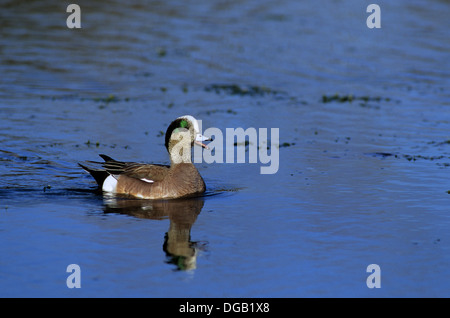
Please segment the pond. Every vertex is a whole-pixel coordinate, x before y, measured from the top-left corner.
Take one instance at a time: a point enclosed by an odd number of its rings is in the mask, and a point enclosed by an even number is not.
[[[368,28],[368,2],[355,1],[146,1],[79,1],[81,28],[67,28],[67,4],[56,4],[52,1],[5,1],[0,8],[0,90],[0,297],[450,297],[450,59],[448,0],[379,2],[381,28]],[[103,195],[95,192],[95,181],[77,165],[88,160],[98,161],[103,153],[117,160],[169,164],[169,158],[164,147],[164,134],[171,121],[185,113],[197,117],[205,130],[223,133],[225,143],[227,129],[254,131],[258,139],[232,140],[226,151],[233,151],[232,160],[200,160],[196,165],[207,186],[205,194],[197,198],[153,201]],[[270,165],[258,151],[255,161],[250,161],[253,149],[266,150],[274,165],[268,174],[260,169]],[[70,264],[79,265],[78,288],[70,288]]]

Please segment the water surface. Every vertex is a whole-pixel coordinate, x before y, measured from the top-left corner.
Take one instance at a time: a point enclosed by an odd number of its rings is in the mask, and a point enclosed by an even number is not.
[[[0,13],[0,176],[0,296],[7,297],[420,297],[450,296],[450,214],[449,206],[450,132],[449,1],[380,1],[382,29],[369,29],[366,25],[368,1],[247,1],[127,1],[78,1],[82,11],[82,29],[66,28],[66,6],[47,1],[3,1]],[[93,193],[95,183],[76,163],[97,158],[101,152],[119,160],[168,163],[163,134],[171,120],[188,113],[202,120],[202,128],[279,128],[279,171],[271,175],[260,175],[260,163],[204,163],[196,164],[208,187],[206,195],[195,199],[155,202],[106,197]],[[81,269],[81,289],[68,289],[66,284],[68,264],[78,264]],[[381,289],[369,289],[366,284],[368,264],[378,264],[381,269]]]

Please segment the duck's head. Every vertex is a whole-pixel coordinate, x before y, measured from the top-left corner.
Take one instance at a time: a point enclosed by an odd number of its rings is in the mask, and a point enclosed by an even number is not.
[[[180,117],[179,117],[172,122],[167,129],[165,136],[165,145],[171,158],[172,163],[191,162],[191,149],[193,145],[197,145],[207,149],[209,148],[202,142],[212,140],[211,138],[203,136],[200,132],[199,123],[192,115],[185,115]]]

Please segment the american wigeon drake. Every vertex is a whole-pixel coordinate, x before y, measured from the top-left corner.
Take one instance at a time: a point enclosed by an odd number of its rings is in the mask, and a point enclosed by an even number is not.
[[[211,139],[200,134],[198,121],[192,116],[188,115],[184,115],[174,120],[169,126],[165,135],[165,147],[169,153],[171,166],[117,161],[106,155],[100,155],[104,160],[104,162],[99,162],[89,161],[90,163],[101,164],[102,168],[93,168],[80,164],[81,167],[92,175],[103,192],[118,194],[125,194],[144,199],[168,199],[184,197],[204,193],[206,188],[204,181],[196,168],[191,161],[191,149],[193,145],[197,145],[208,148],[203,142]]]

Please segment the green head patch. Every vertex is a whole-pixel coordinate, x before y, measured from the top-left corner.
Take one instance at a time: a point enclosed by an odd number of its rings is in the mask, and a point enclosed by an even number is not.
[[[189,123],[185,120],[182,120],[180,123],[180,127],[182,128],[186,128],[188,124]]]
[[[188,122],[187,121],[183,119],[183,120],[180,121],[178,127],[175,129],[174,130],[175,133],[178,133],[180,128],[186,128],[188,126]]]

